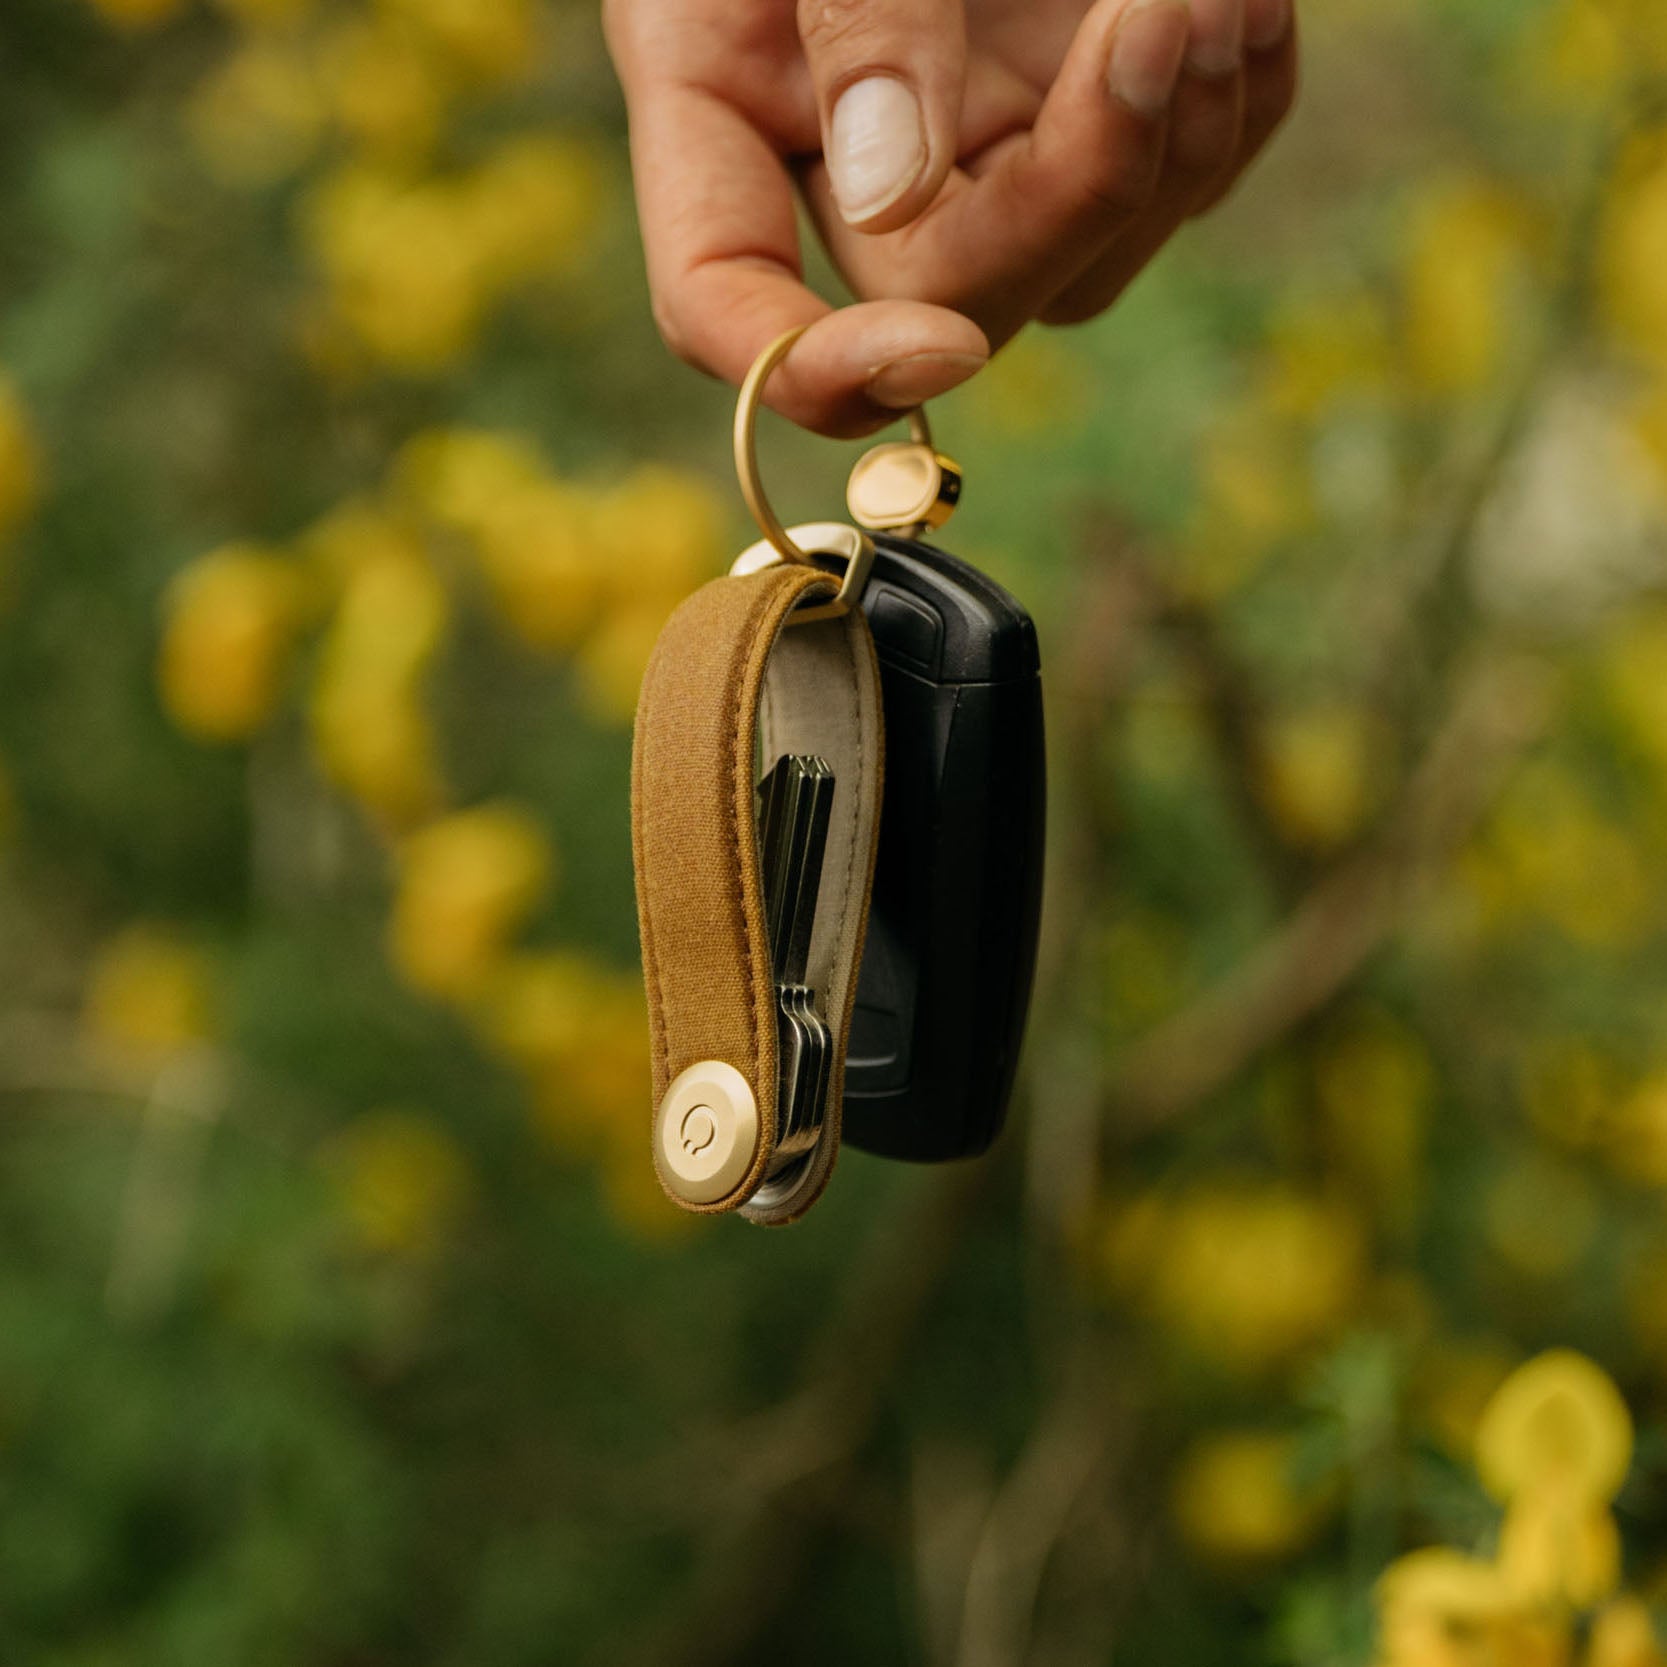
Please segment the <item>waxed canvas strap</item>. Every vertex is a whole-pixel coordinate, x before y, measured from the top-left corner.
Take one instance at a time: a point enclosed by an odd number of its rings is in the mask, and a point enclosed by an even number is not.
[[[705,1212],[741,1209],[753,1220],[775,1225],[796,1219],[819,1196],[837,1156],[845,1049],[864,937],[878,828],[883,746],[878,673],[866,620],[860,610],[788,624],[797,603],[825,601],[838,582],[806,564],[776,564],[742,577],[717,578],[685,600],[668,622],[651,657],[638,707],[633,756],[633,839],[639,919],[651,1032],[655,1119],[673,1085],[699,1064],[718,1063],[740,1074],[756,1106],[758,1136],[750,1160],[721,1196],[696,1200],[670,1182],[656,1145],[656,1167],[669,1196],[684,1208]],[[833,768],[836,784],[807,975],[833,1037],[833,1070],[821,1136],[797,1184],[753,1200],[769,1165],[777,1134],[777,1016],[758,848],[755,795],[761,746],[767,763],[785,753],[815,753]]]

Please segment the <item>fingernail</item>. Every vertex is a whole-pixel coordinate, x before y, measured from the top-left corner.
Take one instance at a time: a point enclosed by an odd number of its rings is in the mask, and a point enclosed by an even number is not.
[[[1175,0],[1138,0],[1119,20],[1112,49],[1108,76],[1111,93],[1138,113],[1152,118],[1164,114],[1177,81],[1189,31],[1189,11]]]
[[[981,369],[987,361],[981,356],[963,353],[927,352],[900,359],[878,368],[869,378],[864,389],[871,400],[890,409],[911,410],[959,385]]]
[[[1242,61],[1245,25],[1245,0],[1192,0],[1192,22],[1187,60],[1188,68],[1205,77],[1222,77],[1236,72]]]
[[[898,199],[917,179],[925,165],[927,150],[920,106],[911,89],[893,76],[870,76],[851,85],[840,95],[831,114],[826,158],[833,193],[842,217],[853,225],[871,218]]]
[[[1247,45],[1254,50],[1264,50],[1280,44],[1290,32],[1293,18],[1292,0],[1246,0],[1245,36]]]

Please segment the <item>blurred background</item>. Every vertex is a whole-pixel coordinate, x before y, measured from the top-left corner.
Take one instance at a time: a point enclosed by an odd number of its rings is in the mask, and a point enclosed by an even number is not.
[[[1019,1107],[991,1159],[932,1173],[848,1154],[825,1201],[789,1233],[680,1217],[654,1185],[628,846],[629,717],[646,650],[673,603],[750,539],[727,462],[730,394],[670,361],[652,333],[635,238],[620,106],[591,5],[566,0],[5,0],[0,33],[0,1652],[5,1667],[529,1667],[573,1663],[1498,1667],[1660,1667],[1650,1610],[1667,1583],[1667,301],[1667,19],[1659,0],[1314,0],[1303,105],[1264,167],[1091,328],[1028,335],[933,414],[969,485],[948,541],[1027,601],[1045,646],[1053,787],[1048,923]],[[789,521],[836,505],[850,454],[771,424],[766,463]]]

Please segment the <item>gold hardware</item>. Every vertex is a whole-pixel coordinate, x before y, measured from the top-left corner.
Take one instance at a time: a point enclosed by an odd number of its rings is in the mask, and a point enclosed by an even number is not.
[[[788,624],[808,623],[841,616],[859,601],[875,559],[875,547],[867,534],[846,523],[804,523],[783,534],[795,548],[808,552],[794,559],[819,567],[818,556],[845,562],[837,596],[825,602],[799,604],[788,617]],[[731,576],[745,576],[771,566],[783,560],[779,548],[767,538],[748,547],[735,560],[730,569]]]
[[[759,473],[756,446],[756,416],[764,383],[808,326],[799,326],[781,334],[763,350],[750,368],[740,388],[735,413],[733,439],[736,468],[745,502],[765,537],[782,560],[809,564],[810,557],[795,544],[770,505]]]
[[[872,530],[919,530],[944,524],[959,498],[962,475],[957,463],[934,450],[929,422],[922,407],[907,413],[911,441],[881,445],[862,456],[852,472],[846,498],[855,518]],[[733,430],[734,460],[744,500],[772,550],[784,561],[813,564],[811,554],[802,549],[771,507],[759,471],[756,442],[757,413],[765,383],[808,326],[798,326],[772,340],[750,367],[738,393]],[[808,609],[795,617],[809,618]]]
[[[906,442],[888,442],[873,448],[859,458],[851,473],[847,489],[847,503],[855,520],[871,531],[897,531],[916,538],[922,531],[942,526],[952,514],[960,496],[962,475],[957,463],[932,448],[929,433]],[[911,422],[911,430],[925,429],[923,416],[919,425]]]
[[[668,1189],[680,1199],[697,1204],[716,1202],[733,1192],[749,1170],[758,1149],[759,1124],[756,1100],[745,1078],[736,1068],[722,1061],[702,1061],[684,1070],[670,1085],[656,1113],[654,1149],[657,1166]]]

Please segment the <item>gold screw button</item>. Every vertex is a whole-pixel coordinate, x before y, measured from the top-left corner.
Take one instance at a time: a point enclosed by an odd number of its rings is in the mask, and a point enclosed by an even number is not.
[[[663,1180],[675,1197],[697,1204],[716,1202],[734,1191],[750,1168],[758,1148],[759,1122],[755,1097],[742,1073],[722,1061],[702,1061],[686,1069],[671,1083],[655,1115],[654,1159]]]
[[[915,536],[921,530],[940,527],[949,517],[959,498],[962,479],[958,464],[919,440],[881,444],[862,454],[852,470],[847,489],[847,503],[855,520],[872,531],[905,531]]]

